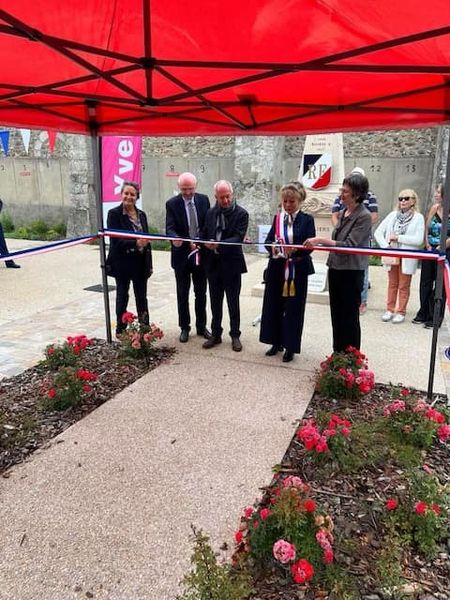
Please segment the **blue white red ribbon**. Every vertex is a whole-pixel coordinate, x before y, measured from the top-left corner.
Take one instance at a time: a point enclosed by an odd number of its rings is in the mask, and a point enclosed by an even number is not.
[[[4,261],[24,258],[28,256],[32,256],[46,253],[86,243],[93,240],[97,239],[98,235],[92,235],[90,236],[86,236],[70,239],[53,242],[53,243],[17,251],[4,255],[0,255],[0,262],[4,262]]]
[[[443,276],[447,299],[447,304],[450,311],[450,269],[445,254],[434,251],[403,249],[360,247],[346,247],[321,245],[307,248],[302,245],[273,243],[266,246],[274,247],[287,246],[292,249],[321,251],[372,256],[388,256],[402,258],[410,258],[420,260],[433,260],[439,262],[444,262],[445,267],[443,272]],[[13,252],[0,256],[0,262],[42,254],[86,243],[103,236],[132,239],[147,238],[151,240],[180,241],[198,244],[202,242],[197,239],[174,237],[161,234],[147,233],[107,229],[94,235],[85,236],[53,242],[45,245]],[[220,245],[243,246],[256,246],[260,243],[249,241],[239,242],[213,241]],[[199,248],[191,252],[188,256],[194,256],[197,264],[199,259]]]

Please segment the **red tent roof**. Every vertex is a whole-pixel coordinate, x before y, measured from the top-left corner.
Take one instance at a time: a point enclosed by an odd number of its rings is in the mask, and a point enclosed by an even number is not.
[[[0,0],[0,124],[89,133],[94,114],[99,134],[206,135],[290,134],[367,129],[396,128],[441,124],[450,121],[450,0],[434,0],[432,6],[422,0],[246,0],[191,0],[187,2],[158,0],[53,0]]]

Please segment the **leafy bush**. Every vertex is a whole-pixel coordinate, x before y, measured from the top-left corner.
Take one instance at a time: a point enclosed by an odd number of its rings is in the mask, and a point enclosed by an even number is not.
[[[9,234],[8,237],[18,239],[42,240],[47,241],[54,241],[60,239],[64,239],[66,236],[66,225],[63,223],[48,224],[41,220],[36,220],[27,225],[23,225],[15,228],[14,224],[11,219],[7,229],[3,229]]]
[[[298,583],[307,583],[312,580],[321,581],[325,576],[325,571],[334,562],[333,537],[333,523],[330,516],[320,509],[310,495],[310,487],[297,476],[289,476],[280,482],[270,491],[266,508],[247,507],[242,515],[239,529],[235,534],[237,552],[252,559],[258,565],[264,567],[275,567],[280,573]]]
[[[14,231],[14,224],[12,219],[8,213],[3,213],[0,219],[5,234],[6,233],[10,233],[10,232]]]
[[[91,345],[93,342],[84,335],[74,336],[68,336],[65,342],[61,344],[53,344],[47,345],[44,351],[45,357],[44,361],[41,362],[51,370],[56,370],[61,367],[76,366],[79,362],[80,356],[87,346]]]
[[[47,391],[43,404],[44,410],[53,411],[61,411],[79,406],[83,394],[89,393],[92,389],[90,383],[96,380],[96,375],[88,371],[79,369],[79,370],[69,367],[64,367],[59,369],[54,377],[50,387]]]
[[[154,342],[162,338],[164,334],[154,323],[147,325],[139,323],[137,316],[130,312],[125,312],[122,317],[123,323],[127,325],[127,329],[119,336],[122,343],[121,350],[122,354],[129,357],[147,359],[154,353]]]
[[[410,445],[422,449],[426,449],[430,447],[437,435],[441,441],[445,441],[450,438],[450,427],[446,422],[446,415],[442,412],[438,411],[422,400],[416,400],[407,388],[403,388],[400,393],[403,397],[394,399],[391,403],[385,406],[383,412],[385,419],[385,429],[394,442],[399,442],[404,445]]]
[[[317,377],[316,386],[320,393],[335,398],[344,398],[353,399],[358,398],[372,390],[375,384],[373,372],[369,370],[366,356],[357,349],[353,347],[349,346],[345,352],[336,352],[329,356],[320,365],[320,370]]]
[[[246,600],[251,592],[250,576],[242,569],[234,569],[230,566],[225,564],[220,565],[209,543],[209,538],[200,531],[193,529],[194,550],[191,560],[193,567],[192,571],[184,577],[182,584],[186,591],[181,596],[177,596],[177,600]]]
[[[171,247],[171,243],[170,241],[162,240],[152,240],[151,243],[152,249],[157,250],[166,251],[170,251]],[[158,234],[160,233],[158,229],[153,227],[149,227],[149,233],[152,234]]]
[[[448,537],[448,525],[450,502],[450,496],[447,490],[441,485],[436,477],[431,474],[413,471],[408,474],[408,484],[405,491],[399,491],[398,497],[387,499],[385,504],[386,514],[386,526],[388,531],[395,531],[398,536],[415,544],[420,552],[429,558],[436,555],[439,542]]]

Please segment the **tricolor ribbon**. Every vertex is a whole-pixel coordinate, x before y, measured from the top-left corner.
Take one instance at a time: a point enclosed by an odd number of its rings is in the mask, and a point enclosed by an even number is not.
[[[91,236],[86,236],[65,240],[58,241],[45,245],[13,252],[4,255],[0,255],[0,262],[14,259],[43,254],[65,248],[76,246],[97,239],[98,235],[93,235]]]
[[[411,258],[421,260],[432,260],[444,263],[443,277],[447,300],[447,305],[450,311],[450,268],[445,255],[435,250],[431,251],[403,249],[377,248],[362,247],[316,246],[310,248],[297,244],[285,244],[273,243],[266,246],[273,247],[287,246],[297,249],[320,251],[373,256],[389,256],[401,258]],[[45,245],[13,252],[0,256],[0,262],[42,254],[86,243],[104,236],[129,239],[148,238],[149,240],[184,241],[197,244],[202,243],[197,239],[173,237],[162,234],[150,234],[129,232],[121,230],[106,229],[93,235],[58,241]],[[235,246],[259,246],[258,242],[247,241],[243,242],[234,242],[218,241],[217,244]],[[189,256],[193,255],[198,256],[199,252],[197,248]]]

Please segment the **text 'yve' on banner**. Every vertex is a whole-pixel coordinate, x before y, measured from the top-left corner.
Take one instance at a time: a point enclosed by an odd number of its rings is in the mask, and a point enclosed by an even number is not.
[[[101,138],[101,153],[102,187],[103,222],[106,227],[107,214],[110,209],[118,205],[121,201],[121,190],[124,181],[132,181],[137,183],[141,189],[142,183],[142,136],[109,136]],[[138,208],[142,208],[142,195],[137,204]]]

